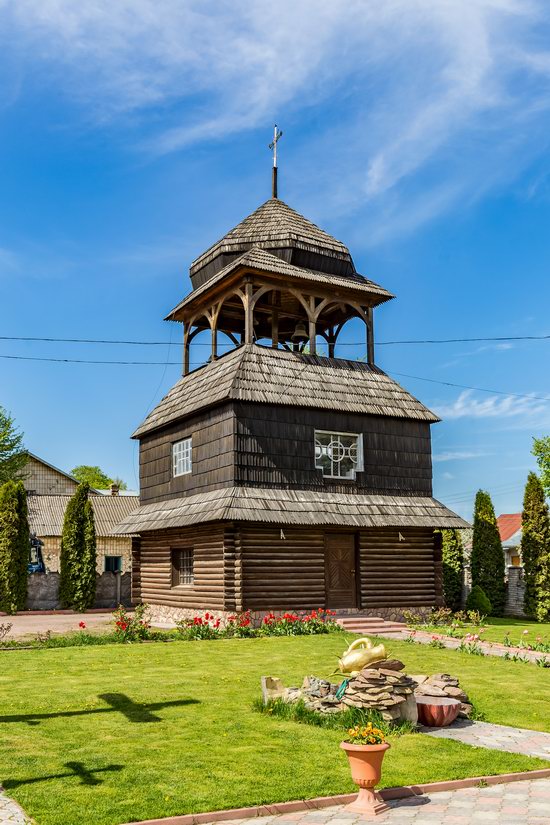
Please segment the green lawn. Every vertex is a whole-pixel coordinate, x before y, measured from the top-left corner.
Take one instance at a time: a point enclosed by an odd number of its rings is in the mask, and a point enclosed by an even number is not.
[[[481,635],[481,640],[486,641],[504,643],[505,636],[508,634],[512,644],[518,644],[523,640],[525,644],[534,643],[538,636],[543,642],[550,643],[550,623],[539,623],[532,621],[508,618],[496,618],[492,617],[485,620],[483,625],[484,631]],[[470,625],[458,630],[464,635],[470,632],[479,633],[479,626]],[[429,631],[446,633],[446,627],[435,627],[429,626]],[[529,631],[524,635],[523,630]]]
[[[298,684],[305,673],[329,674],[345,644],[344,635],[329,636],[91,647],[1,652],[0,657],[0,779],[8,794],[18,800],[39,825],[114,825],[139,819],[352,791],[345,755],[337,748],[341,733],[279,720],[253,711],[250,704],[258,694],[261,674],[279,675],[289,684]],[[404,660],[410,673],[449,671],[458,675],[488,720],[548,730],[549,672],[532,666],[387,641],[390,651]],[[540,767],[548,763],[502,752],[484,750],[416,734],[394,739],[385,763],[383,785],[405,784]]]

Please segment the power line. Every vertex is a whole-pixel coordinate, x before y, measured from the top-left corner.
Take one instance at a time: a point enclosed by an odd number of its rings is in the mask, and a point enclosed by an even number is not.
[[[477,387],[423,377],[400,373],[391,371],[387,373],[391,375],[429,382],[452,387],[500,395],[517,398],[550,402],[550,397],[544,397],[503,391]]]
[[[27,356],[21,356],[0,354],[0,358],[11,360],[64,363],[92,364],[99,365],[158,366],[181,365],[181,361],[133,361],[111,360],[97,360]],[[529,400],[533,400],[545,402],[550,402],[550,397],[535,396],[472,386],[396,372],[388,371],[389,375],[408,378],[451,387]],[[203,362],[196,362],[191,366],[202,366]]]
[[[377,346],[394,345],[410,345],[460,343],[470,343],[550,340],[550,334],[545,335],[484,337],[435,339],[413,339],[377,341]],[[30,342],[65,343],[75,343],[117,345],[158,346],[168,346],[170,341],[159,341],[104,339],[38,337],[30,336],[0,336],[0,340]],[[364,342],[338,342],[336,346],[362,346]],[[211,346],[210,342],[196,342],[193,346]]]

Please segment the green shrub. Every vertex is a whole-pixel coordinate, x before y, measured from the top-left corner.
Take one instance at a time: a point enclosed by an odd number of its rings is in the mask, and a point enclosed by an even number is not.
[[[476,611],[483,616],[488,616],[492,614],[492,606],[490,600],[482,588],[478,585],[474,585],[466,601],[466,609],[469,611]]]
[[[524,496],[522,520],[521,558],[523,566],[525,587],[524,596],[524,608],[526,615],[539,621],[547,621],[550,617],[550,519],[543,486],[538,476],[534,473],[529,473]]]
[[[92,607],[95,599],[96,585],[96,538],[92,505],[88,499],[89,485],[83,482],[69,501],[65,513],[61,540],[59,597],[63,606],[82,612]]]
[[[26,493],[22,482],[8,481],[0,487],[0,609],[9,614],[25,609],[27,590],[28,569],[30,546]]]
[[[453,611],[459,610],[461,606],[462,594],[464,559],[463,545],[459,530],[451,529],[446,529],[441,531],[442,535],[442,558],[443,580],[443,594],[446,607]]]
[[[471,557],[470,563],[473,586],[478,585],[482,588],[492,605],[491,615],[499,616],[503,615],[505,600],[505,561],[494,509],[490,496],[487,492],[481,490],[476,494]]]

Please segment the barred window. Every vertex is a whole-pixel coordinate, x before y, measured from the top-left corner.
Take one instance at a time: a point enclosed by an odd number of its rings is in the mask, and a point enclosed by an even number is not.
[[[361,434],[356,434],[322,431],[315,431],[315,467],[323,471],[323,476],[330,478],[340,478],[355,479],[357,471],[363,470],[363,443]]]
[[[173,473],[173,477],[184,475],[192,472],[192,438],[186,438],[173,444],[172,447]]]
[[[192,585],[194,582],[194,553],[193,549],[175,549],[171,551],[172,577],[172,587],[176,587],[182,585]]]

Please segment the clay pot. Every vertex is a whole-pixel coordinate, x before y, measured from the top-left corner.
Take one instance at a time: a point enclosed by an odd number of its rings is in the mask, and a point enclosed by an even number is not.
[[[364,816],[372,817],[387,811],[389,807],[375,790],[375,786],[379,783],[381,776],[382,763],[385,753],[391,746],[387,743],[376,745],[356,745],[341,741],[340,746],[347,754],[354,783],[359,786],[359,794],[353,802],[346,806],[347,810],[360,813]]]
[[[449,725],[456,720],[461,704],[458,700],[448,697],[435,697],[419,695],[416,698],[419,722],[424,725],[430,727],[444,727]]]

